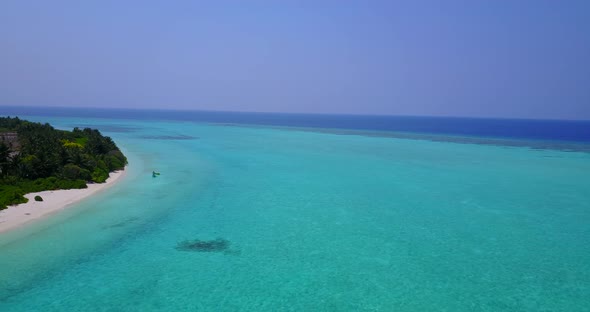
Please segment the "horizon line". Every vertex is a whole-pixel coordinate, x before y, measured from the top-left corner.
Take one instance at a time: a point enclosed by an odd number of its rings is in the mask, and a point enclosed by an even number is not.
[[[282,115],[300,115],[339,116],[355,116],[378,117],[394,117],[417,118],[440,118],[463,119],[499,120],[523,120],[546,121],[557,121],[580,122],[590,122],[590,119],[557,118],[508,117],[497,117],[475,116],[443,115],[423,115],[385,114],[363,113],[348,113],[304,112],[288,112],[266,111],[245,111],[223,110],[196,109],[186,108],[162,108],[140,107],[120,107],[74,106],[49,105],[45,106],[23,105],[6,105],[0,104],[0,107],[19,108],[50,108],[73,109],[78,109],[82,110],[86,109],[107,110],[124,110],[147,111],[180,112],[196,112],[219,113],[257,114]]]

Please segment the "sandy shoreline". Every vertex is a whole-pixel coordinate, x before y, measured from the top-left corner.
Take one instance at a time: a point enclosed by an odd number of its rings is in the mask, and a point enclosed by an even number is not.
[[[15,229],[25,224],[30,222],[60,211],[86,198],[110,187],[123,178],[126,174],[127,170],[120,170],[122,171],[111,172],[109,177],[105,183],[97,184],[88,184],[88,188],[84,189],[46,191],[26,194],[25,197],[29,199],[27,203],[11,206],[6,209],[0,211],[0,233]],[[40,195],[44,201],[38,202],[34,200],[35,195]]]

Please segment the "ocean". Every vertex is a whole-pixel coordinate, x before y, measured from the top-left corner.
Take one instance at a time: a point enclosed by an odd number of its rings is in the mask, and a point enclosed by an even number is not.
[[[49,123],[58,128],[93,127],[112,137],[129,158],[128,176],[117,185],[58,214],[12,232],[0,234],[0,311],[467,311],[590,311],[590,122],[378,116],[356,116],[93,109],[0,107],[0,114]],[[152,171],[162,173],[152,178]]]

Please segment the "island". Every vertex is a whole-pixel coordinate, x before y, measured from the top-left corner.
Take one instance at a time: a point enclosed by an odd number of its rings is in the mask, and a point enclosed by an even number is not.
[[[70,131],[56,129],[47,123],[41,123],[22,120],[17,117],[0,117],[0,211],[8,206],[26,203],[30,200],[24,194],[46,191],[77,189],[84,189],[106,181],[113,172],[123,170],[127,164],[127,159],[111,138],[103,135],[98,130],[87,128],[82,129],[76,128]],[[32,199],[40,202],[44,200],[43,196],[37,194]]]

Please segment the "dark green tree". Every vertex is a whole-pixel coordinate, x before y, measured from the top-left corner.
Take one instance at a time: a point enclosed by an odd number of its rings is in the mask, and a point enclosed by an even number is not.
[[[103,136],[98,130],[87,128],[81,130],[77,127],[72,131],[64,131],[55,129],[49,124],[35,123],[8,117],[4,118],[0,117],[0,161],[0,210],[7,205],[27,201],[22,195],[31,192],[53,189],[76,188],[86,188],[86,182],[104,182],[109,176],[109,172],[116,170],[123,169],[127,162],[126,158],[110,137]],[[5,137],[13,141],[8,144],[4,142]]]

